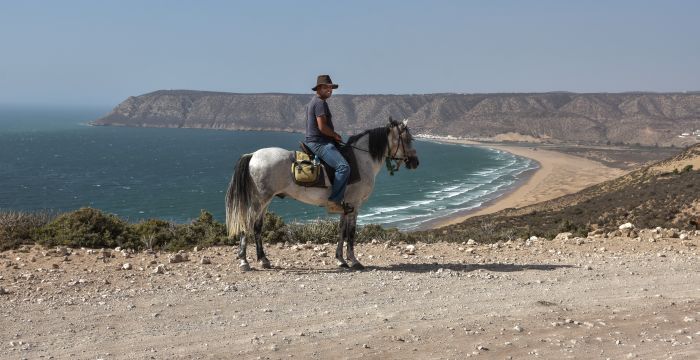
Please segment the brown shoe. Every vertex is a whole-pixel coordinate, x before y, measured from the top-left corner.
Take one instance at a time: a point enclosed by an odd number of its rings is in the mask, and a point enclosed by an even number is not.
[[[326,207],[329,213],[346,214],[352,213],[354,211],[354,207],[349,204],[344,202],[340,204],[332,201],[328,201]]]
[[[344,207],[340,204],[332,201],[328,201],[326,205],[327,210],[329,213],[338,214],[343,214],[345,211]]]

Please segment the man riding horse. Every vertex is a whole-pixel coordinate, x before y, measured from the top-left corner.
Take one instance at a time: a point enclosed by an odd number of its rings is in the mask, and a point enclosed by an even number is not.
[[[399,122],[390,119],[386,125],[366,130],[350,137],[343,150],[350,151],[356,165],[352,170],[357,172],[357,182],[347,185],[350,168],[335,146],[335,142],[342,139],[333,129],[332,116],[325,101],[332,93],[332,88],[337,87],[326,74],[318,78],[314,91],[318,93],[308,105],[307,144],[320,158],[336,169],[334,186],[330,189],[324,187],[308,187],[297,184],[290,169],[294,156],[292,151],[277,147],[264,148],[241,156],[237,163],[227,191],[225,201],[227,230],[230,239],[239,238],[238,257],[240,261],[239,268],[244,271],[251,270],[246,254],[247,240],[255,240],[257,258],[263,268],[270,268],[271,264],[263,249],[262,229],[266,210],[274,197],[289,197],[311,205],[328,207],[329,211],[340,212],[339,233],[335,257],[339,267],[358,269],[365,268],[354,255],[354,246],[358,213],[373,191],[377,174],[385,166],[391,175],[403,164],[409,169],[416,169],[419,164],[418,158],[406,120]],[[343,255],[343,244],[347,244],[347,262]]]
[[[351,206],[343,201],[348,179],[350,175],[350,167],[348,163],[336,147],[337,143],[342,141],[342,136],[335,132],[331,113],[326,100],[332,96],[333,89],[337,89],[339,85],[333,83],[329,75],[318,75],[317,84],[311,89],[317,93],[306,106],[306,132],[305,143],[314,153],[318,157],[325,162],[335,170],[335,179],[333,183],[331,193],[326,206],[329,213],[349,213],[354,210]]]

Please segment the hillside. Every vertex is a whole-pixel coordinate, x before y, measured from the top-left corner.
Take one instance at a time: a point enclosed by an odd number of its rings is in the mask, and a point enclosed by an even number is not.
[[[598,230],[606,232],[616,230],[619,225],[629,222],[640,228],[666,227],[692,230],[700,229],[700,193],[697,188],[700,184],[700,145],[694,145],[673,157],[631,172],[621,177],[589,187],[579,192],[548,201],[517,209],[507,209],[493,214],[474,217],[459,224],[424,233],[431,237],[464,237],[481,238],[492,237],[495,233],[497,238],[506,239],[517,236],[542,236],[551,238],[562,232],[573,232],[584,236],[590,231]]]
[[[391,115],[395,118],[408,118],[415,133],[444,136],[448,135],[487,140],[522,140],[555,142],[603,144],[635,144],[669,146],[684,146],[700,141],[692,132],[700,129],[700,93],[619,93],[615,94],[537,93],[533,94],[437,94],[415,95],[334,95],[330,100],[336,126],[348,134],[383,124]],[[304,131],[304,107],[312,94],[242,94],[181,90],[161,90],[126,99],[108,114],[92,123],[98,125],[149,127],[177,127],[240,130],[267,130]],[[692,134],[681,138],[682,133]]]

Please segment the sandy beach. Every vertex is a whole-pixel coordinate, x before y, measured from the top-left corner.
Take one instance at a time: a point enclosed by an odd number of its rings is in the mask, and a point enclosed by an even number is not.
[[[508,208],[517,208],[552,199],[579,191],[589,186],[618,177],[626,173],[627,171],[606,166],[598,162],[584,158],[538,148],[507,145],[484,144],[466,140],[440,140],[446,142],[479,146],[506,151],[515,155],[526,157],[538,162],[539,168],[520,186],[478,209],[455,215],[435,222],[433,227],[441,227],[461,222],[470,217],[492,213]]]

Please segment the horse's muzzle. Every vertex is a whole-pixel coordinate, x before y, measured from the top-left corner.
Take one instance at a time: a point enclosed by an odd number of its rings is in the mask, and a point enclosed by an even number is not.
[[[410,158],[409,156],[406,162],[406,168],[409,169],[415,169],[417,168],[419,164],[419,160],[418,157],[414,156],[411,156]]]

